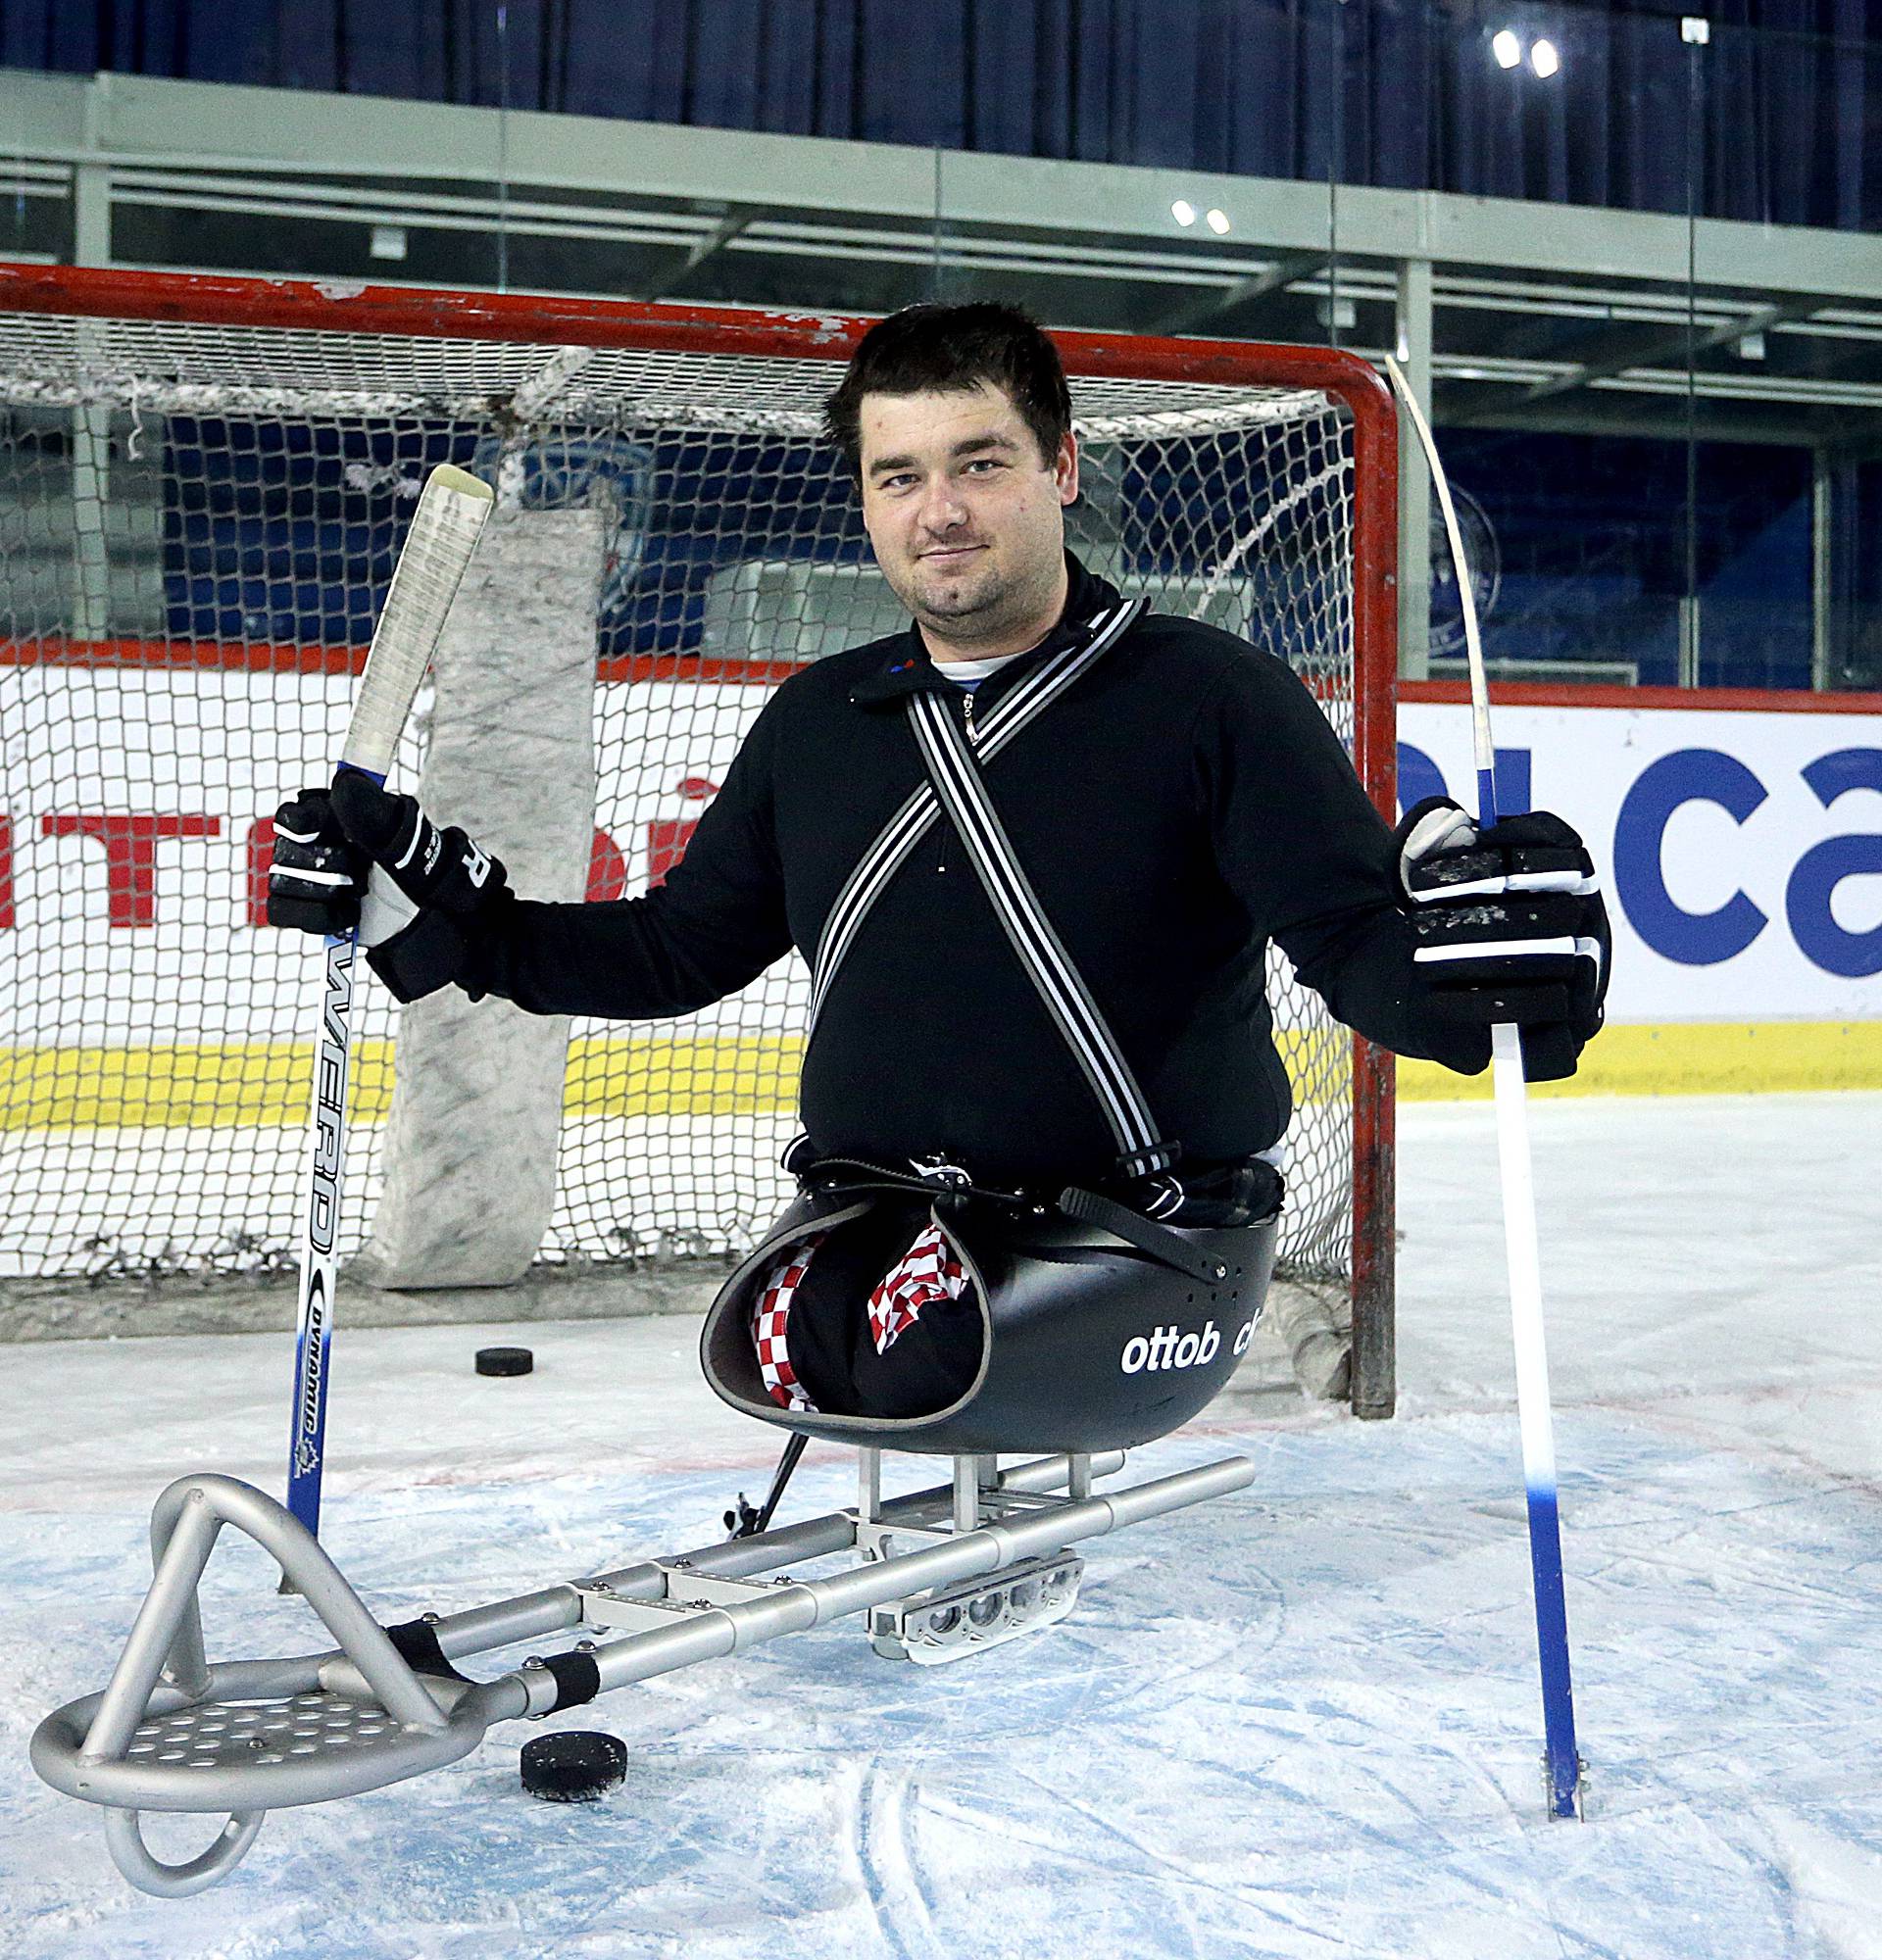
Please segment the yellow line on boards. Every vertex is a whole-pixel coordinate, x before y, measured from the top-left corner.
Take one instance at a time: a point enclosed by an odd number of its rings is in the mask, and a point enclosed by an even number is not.
[[[312,1044],[185,1044],[146,1047],[0,1048],[0,1130],[283,1126],[307,1120],[312,1087]],[[566,1114],[631,1117],[707,1116],[794,1110],[802,1040],[752,1036],[683,1038],[585,1039],[570,1043],[565,1093]],[[379,1039],[354,1047],[351,1118],[362,1123],[381,1122],[389,1111],[393,1082],[393,1044]]]
[[[282,1126],[306,1121],[312,1083],[312,1046],[281,1043],[0,1049],[0,1130]],[[1576,1078],[1536,1086],[1538,1096],[1691,1094],[1882,1088],[1882,1021],[1610,1026],[1585,1053]],[[803,1041],[794,1037],[713,1035],[681,1038],[589,1037],[570,1043],[564,1103],[566,1115],[646,1118],[789,1113],[795,1106]],[[1300,1103],[1325,1101],[1341,1090],[1349,1048],[1345,1034],[1281,1032],[1279,1037]],[[382,1122],[390,1107],[393,1077],[392,1043],[363,1042],[354,1050],[353,1120]],[[1406,1101],[1473,1100],[1491,1095],[1490,1076],[1460,1077],[1430,1062],[1398,1063],[1399,1095]]]
[[[589,1037],[571,1042],[565,1084],[564,1115],[609,1115],[624,1117],[700,1116],[795,1111],[803,1043],[802,1037],[710,1036],[680,1039]]]
[[[92,1047],[0,1049],[0,1129],[278,1126],[307,1121],[313,1080],[313,1046],[305,1043],[175,1044],[134,1048]],[[352,1107],[360,1121],[381,1120],[390,1105],[391,1044],[380,1040],[354,1045]]]
[[[1672,1095],[1796,1092],[1882,1088],[1882,1021],[1610,1025],[1584,1051],[1574,1078],[1532,1086],[1536,1096]],[[1490,1100],[1491,1074],[1463,1078],[1432,1062],[1399,1060],[1398,1095],[1404,1101]]]

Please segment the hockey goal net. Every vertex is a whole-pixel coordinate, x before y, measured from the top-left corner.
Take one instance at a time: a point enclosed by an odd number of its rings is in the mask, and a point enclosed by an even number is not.
[[[6,778],[0,858],[0,1275],[271,1269],[297,1257],[313,973],[306,944],[258,923],[273,803],[329,770],[364,650],[425,468],[446,459],[490,476],[513,514],[603,512],[593,574],[574,567],[594,637],[591,899],[642,891],[672,863],[768,689],[799,663],[903,623],[869,560],[850,483],[817,434],[817,413],[862,323],[753,312],[0,267],[0,673]],[[1065,333],[1085,478],[1070,536],[1092,567],[1164,610],[1211,620],[1284,655],[1308,680],[1383,808],[1391,802],[1395,440],[1388,398],[1363,363],[1320,350]],[[546,1259],[717,1257],[745,1248],[780,1206],[807,982],[795,957],[733,999],[679,1022],[571,1029]],[[1341,1031],[1275,956],[1270,991],[1296,1096],[1284,1268],[1354,1298],[1361,1398],[1391,1395],[1390,1063]],[[396,1031],[393,1004],[374,984],[357,997],[347,1239],[357,1247],[380,1181]],[[415,783],[435,703],[421,696],[399,777]],[[586,811],[586,781],[562,787]]]

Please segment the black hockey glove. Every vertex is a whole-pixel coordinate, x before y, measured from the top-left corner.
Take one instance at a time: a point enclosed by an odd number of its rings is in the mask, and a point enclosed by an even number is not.
[[[354,929],[359,922],[360,903],[366,889],[370,859],[347,840],[324,789],[311,789],[277,807],[273,819],[274,837],[266,913],[270,925],[327,936]]]
[[[358,770],[342,769],[330,791],[307,790],[277,811],[275,858],[271,874],[270,922],[326,934],[355,923],[370,963],[401,1002],[421,998],[452,982],[464,968],[472,919],[500,902],[506,891],[505,867],[455,826],[439,830],[411,797],[385,791]]]
[[[1433,1008],[1446,1019],[1485,1025],[1513,1022],[1520,1028],[1527,1078],[1540,1082],[1573,1075],[1581,1049],[1602,1026],[1610,960],[1610,931],[1592,861],[1577,832],[1549,811],[1511,816],[1482,833],[1463,809],[1447,798],[1426,798],[1406,813],[1396,831],[1400,884],[1416,939],[1415,961],[1434,988]]]

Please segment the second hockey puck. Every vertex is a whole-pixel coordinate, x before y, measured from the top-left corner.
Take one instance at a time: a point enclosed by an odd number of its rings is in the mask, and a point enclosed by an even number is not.
[[[602,1731],[566,1731],[537,1737],[521,1746],[520,1772],[523,1790],[544,1800],[560,1802],[593,1801],[624,1782],[627,1754],[623,1741]]]
[[[474,1365],[476,1375],[490,1377],[515,1377],[530,1374],[533,1369],[533,1353],[529,1348],[519,1347],[494,1347],[475,1350]]]

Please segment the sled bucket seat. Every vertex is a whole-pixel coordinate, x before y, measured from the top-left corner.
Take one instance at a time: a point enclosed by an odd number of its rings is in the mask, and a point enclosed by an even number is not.
[[[1274,1263],[1278,1213],[1247,1226],[1212,1229],[1165,1227],[1221,1271],[1218,1278],[1198,1278],[1053,1206],[1028,1212],[950,1198],[935,1206],[935,1218],[970,1279],[983,1327],[978,1372],[965,1395],[929,1415],[889,1418],[787,1410],[771,1400],[763,1382],[753,1333],[755,1296],[781,1255],[812,1234],[837,1232],[882,1200],[877,1193],[815,1187],[804,1192],[720,1290],[708,1312],[701,1337],[702,1367],[713,1390],[732,1408],[790,1431],[864,1446],[924,1453],[1088,1452],[1134,1446],[1172,1431],[1201,1411],[1225,1385],[1256,1332]]]

